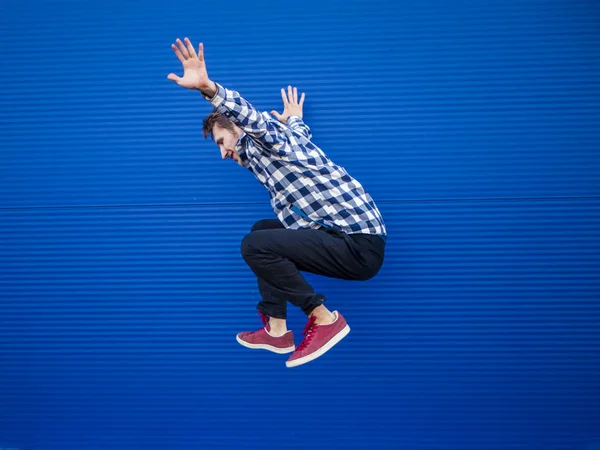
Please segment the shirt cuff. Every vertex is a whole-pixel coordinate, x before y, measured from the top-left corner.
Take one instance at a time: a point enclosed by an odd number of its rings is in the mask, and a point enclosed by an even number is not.
[[[291,126],[301,124],[303,123],[302,119],[298,116],[290,116],[289,118],[288,116],[287,124]]]
[[[215,82],[216,88],[217,86],[217,91],[216,93],[212,98],[206,95],[202,92],[201,91],[202,96],[214,106],[218,108],[219,107],[225,102],[226,98],[226,93],[224,87],[219,84]]]

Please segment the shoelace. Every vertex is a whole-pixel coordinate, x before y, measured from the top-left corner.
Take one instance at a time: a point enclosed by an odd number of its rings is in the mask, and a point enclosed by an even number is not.
[[[269,316],[268,316],[264,313],[260,311],[258,311],[259,316],[264,326],[266,327],[269,322]]]
[[[317,325],[315,322],[316,318],[315,316],[311,316],[303,331],[304,338],[300,345],[296,349],[296,351],[300,351],[307,347],[314,336],[316,329]]]

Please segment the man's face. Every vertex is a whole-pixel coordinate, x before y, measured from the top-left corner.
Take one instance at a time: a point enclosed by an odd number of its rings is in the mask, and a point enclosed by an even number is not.
[[[212,132],[215,143],[219,146],[221,154],[223,160],[228,159],[232,159],[241,166],[242,162],[236,150],[236,145],[241,135],[241,130],[236,126],[234,131],[221,127],[218,125],[214,125]]]

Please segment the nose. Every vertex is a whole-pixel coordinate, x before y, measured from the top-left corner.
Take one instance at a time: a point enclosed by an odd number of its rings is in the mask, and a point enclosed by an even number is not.
[[[223,160],[227,158],[227,152],[222,146],[220,149],[222,157]]]

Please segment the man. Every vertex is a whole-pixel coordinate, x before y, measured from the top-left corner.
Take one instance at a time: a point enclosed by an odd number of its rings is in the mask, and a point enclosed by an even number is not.
[[[237,92],[225,88],[209,79],[204,58],[203,43],[199,44],[197,54],[189,39],[185,38],[185,43],[178,39],[172,47],[184,70],[183,78],[171,73],[168,78],[183,87],[198,91],[216,108],[204,121],[204,137],[211,135],[220,149],[222,158],[230,158],[249,170],[269,190],[272,206],[279,220],[260,220],[242,240],[242,256],[257,277],[261,300],[257,307],[265,327],[253,332],[244,332],[237,335],[237,342],[248,348],[269,350],[276,353],[293,353],[286,363],[286,367],[294,367],[318,358],[344,338],[350,330],[344,317],[337,311],[330,312],[323,304],[325,297],[315,292],[299,272],[303,271],[346,280],[368,280],[377,274],[383,264],[386,230],[382,217],[373,200],[360,183],[351,177],[344,168],[335,164],[312,142],[310,129],[303,123],[301,111],[304,95],[298,104],[297,90],[288,89],[289,98],[282,92],[285,107],[282,115],[272,112],[283,124],[266,113],[259,112]],[[293,333],[286,327],[286,307],[288,301],[301,309],[309,317],[301,344],[295,348]]]

